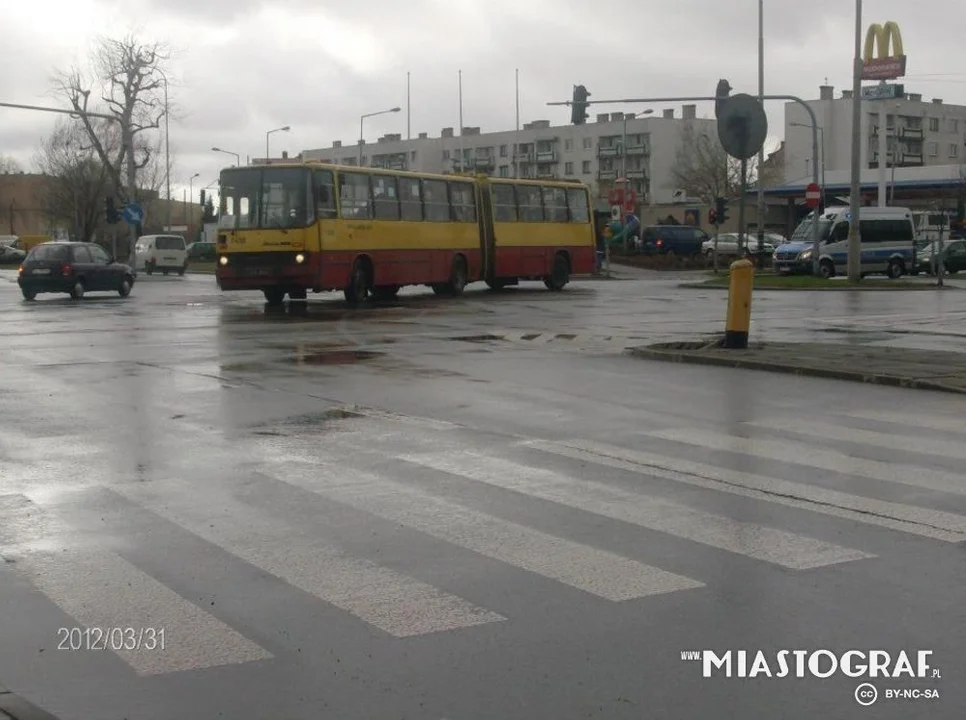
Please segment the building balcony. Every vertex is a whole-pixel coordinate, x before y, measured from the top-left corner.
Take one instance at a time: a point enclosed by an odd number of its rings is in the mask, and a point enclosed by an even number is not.
[[[924,132],[922,128],[914,128],[904,127],[900,129],[899,138],[903,140],[922,140],[924,137]]]
[[[629,145],[627,148],[627,155],[630,156],[649,155],[649,150],[647,146],[642,144],[643,145]]]
[[[539,179],[555,179],[557,174],[553,171],[544,169],[537,170],[536,177]]]
[[[599,170],[597,174],[598,180],[615,180],[618,176],[618,170]]]
[[[645,170],[641,169],[630,169],[626,171],[626,177],[631,180],[640,179],[645,179]]]
[[[552,150],[548,151],[541,151],[536,153],[536,161],[539,163],[554,163],[558,162],[558,157],[556,152]]]
[[[612,157],[618,155],[618,147],[614,146],[598,146],[597,153],[599,157]]]

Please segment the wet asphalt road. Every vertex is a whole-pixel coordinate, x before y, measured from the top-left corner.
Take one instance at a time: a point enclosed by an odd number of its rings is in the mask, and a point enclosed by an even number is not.
[[[645,272],[628,281],[576,283],[557,295],[534,284],[498,295],[475,290],[454,301],[416,292],[386,306],[351,311],[335,296],[318,296],[306,307],[267,311],[256,294],[221,295],[210,276],[140,279],[130,299],[93,295],[77,303],[51,295],[24,304],[9,271],[1,271],[3,363],[0,382],[0,683],[64,720],[259,719],[567,720],[581,718],[960,718],[966,715],[966,454],[963,400],[956,396],[711,367],[654,363],[621,354],[629,345],[721,330],[726,295],[685,289]],[[755,337],[962,348],[965,305],[956,293],[772,293],[755,297]],[[926,651],[942,678],[702,677],[701,662],[682,661],[683,650],[765,651],[774,674],[778,650],[857,650]],[[860,708],[853,693],[866,680],[878,687],[877,703]],[[940,698],[888,699],[895,689],[938,690]]]

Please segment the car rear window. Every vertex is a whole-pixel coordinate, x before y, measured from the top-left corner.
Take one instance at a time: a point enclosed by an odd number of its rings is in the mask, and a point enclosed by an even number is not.
[[[185,250],[185,244],[183,239],[178,237],[158,237],[156,241],[156,248],[159,250]]]
[[[32,260],[47,261],[61,261],[66,262],[68,258],[68,248],[64,245],[37,245],[30,251],[28,259]]]

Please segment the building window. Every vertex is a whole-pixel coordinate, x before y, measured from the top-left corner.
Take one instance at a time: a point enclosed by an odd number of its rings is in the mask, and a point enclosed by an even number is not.
[[[499,168],[499,177],[505,178],[509,177],[509,165],[501,165]]]
[[[959,130],[959,126],[958,119],[951,119],[948,121],[949,125],[949,132],[958,134]]]
[[[564,171],[565,175],[572,175],[573,173],[574,166],[573,162],[565,162],[565,169]]]
[[[591,174],[592,170],[591,169],[591,161],[586,161],[586,160],[582,162],[582,174]]]
[[[949,145],[949,157],[954,158],[958,157],[958,145],[954,143]]]
[[[940,125],[938,118],[929,118],[929,130],[932,132],[938,132]]]
[[[589,150],[593,148],[593,139],[589,137],[585,137],[582,142],[582,146],[584,150]]]
[[[415,162],[417,157],[417,153],[414,149],[412,152],[411,150],[411,158],[410,158],[412,162]]]
[[[508,146],[506,145],[502,145],[501,144],[499,154],[500,152],[500,157],[507,157],[508,153]]]
[[[938,157],[938,142],[928,142],[929,154],[930,157]]]
[[[443,160],[449,160],[450,158],[450,151],[448,150],[443,150]]]
[[[565,142],[565,151],[569,152],[573,150],[573,140],[571,139],[566,139]]]

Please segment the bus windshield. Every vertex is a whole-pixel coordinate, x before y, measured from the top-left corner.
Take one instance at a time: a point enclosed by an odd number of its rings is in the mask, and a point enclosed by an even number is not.
[[[219,227],[225,229],[287,229],[305,227],[313,221],[310,202],[311,192],[308,170],[301,168],[280,168],[265,167],[224,170],[220,176],[221,204]]]
[[[795,230],[790,238],[790,242],[811,242],[813,238],[813,220],[810,218],[805,218]],[[819,219],[819,237],[821,241],[827,238],[832,227],[832,221],[825,219]]]

